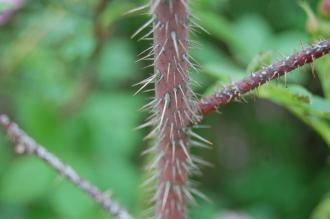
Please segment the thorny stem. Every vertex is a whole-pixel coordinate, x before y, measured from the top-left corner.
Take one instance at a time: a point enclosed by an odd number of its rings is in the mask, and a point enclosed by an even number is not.
[[[107,212],[113,216],[118,219],[133,219],[133,217],[115,201],[108,195],[102,192],[95,186],[77,174],[75,170],[69,166],[65,164],[58,158],[54,155],[49,152],[42,146],[38,144],[14,123],[10,121],[6,115],[0,115],[0,124],[5,130],[7,134],[14,146],[17,153],[21,153],[32,154],[45,162],[72,183],[87,194],[97,203],[104,208]]]
[[[300,52],[297,52],[290,56],[269,66],[264,68],[259,71],[248,76],[239,81],[238,81],[226,86],[222,89],[209,96],[202,98],[198,105],[201,113],[204,115],[217,109],[217,107],[222,106],[238,98],[242,95],[250,91],[271,80],[276,79],[286,74],[299,67],[312,62],[316,59],[325,55],[330,52],[330,40],[325,40],[319,42],[315,44],[310,47],[302,49]]]
[[[189,62],[187,53],[188,35],[188,12],[186,0],[154,0],[151,5],[151,11],[153,15],[153,27],[154,43],[153,47],[155,59],[154,60],[155,82],[155,96],[156,96],[154,108],[155,112],[154,125],[156,128],[154,133],[157,141],[156,150],[157,155],[154,164],[157,176],[157,185],[155,197],[155,218],[160,219],[182,219],[186,218],[186,210],[187,202],[191,197],[188,183],[188,179],[192,168],[192,159],[189,154],[189,144],[188,125],[197,120],[195,109],[188,86],[188,70]]]

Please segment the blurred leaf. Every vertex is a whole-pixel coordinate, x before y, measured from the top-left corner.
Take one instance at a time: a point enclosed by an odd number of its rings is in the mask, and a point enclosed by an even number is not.
[[[300,166],[290,166],[287,164],[280,163],[275,161],[276,162],[267,162],[262,165],[257,165],[243,172],[239,176],[227,181],[226,185],[227,191],[231,192],[234,197],[241,202],[258,202],[276,206],[291,211],[297,208],[305,195],[300,192],[304,191],[303,184],[303,173],[299,167]]]
[[[139,116],[137,113],[141,103],[140,99],[129,94],[123,93],[108,94],[102,93],[97,93],[90,97],[83,111],[82,117],[88,122],[91,129],[91,143],[93,146],[95,151],[106,156],[110,159],[117,156],[129,156],[135,150],[134,146],[136,141],[141,137],[139,133],[133,129],[138,125]]]
[[[100,59],[99,68],[99,81],[105,84],[115,86],[116,83],[124,81],[130,78],[134,77],[137,70],[135,62],[135,57],[133,49],[130,42],[125,39],[111,39],[105,46],[102,50]]]
[[[43,196],[50,188],[50,184],[54,178],[54,174],[50,168],[46,166],[43,162],[32,157],[23,158],[17,161],[11,165],[1,179],[1,188],[0,197],[3,202],[30,202],[39,198]]]
[[[62,54],[66,61],[74,61],[77,59],[84,59],[88,58],[91,54],[95,46],[95,42],[94,37],[91,32],[89,27],[86,31],[83,31],[81,25],[79,31],[75,32],[71,38],[65,43],[62,49]]]
[[[329,219],[330,217],[330,194],[327,194],[325,197],[316,208],[313,213],[311,217],[311,219]]]
[[[256,55],[252,60],[248,66],[246,72],[251,73],[251,72],[255,72],[263,68],[263,67],[268,65],[272,63],[271,62],[272,52],[271,51],[267,51],[265,52],[261,52]]]
[[[200,203],[201,202],[200,200],[199,205],[197,208],[191,208],[190,210],[190,214],[192,219],[210,218],[215,218],[218,210],[214,204],[211,204],[206,202]]]
[[[115,0],[117,1],[112,1],[110,4],[102,14],[99,19],[101,20],[102,24],[102,26],[108,27],[109,26],[115,21],[123,17],[121,16],[132,8],[132,4],[129,3],[131,2],[127,2],[120,0],[121,1]]]
[[[269,99],[285,107],[292,112],[299,118],[316,131],[320,134],[330,147],[330,126],[329,122],[330,116],[330,103],[324,99],[310,94],[306,90],[299,86],[295,85],[290,89],[286,89],[280,86],[273,86],[263,87],[259,89],[259,93],[260,97]]]
[[[244,45],[237,35],[235,34],[229,21],[228,21],[222,16],[211,12],[201,11],[197,11],[197,16],[200,20],[202,24],[202,26],[206,28],[213,35],[219,39],[227,43],[230,48],[235,49],[237,50],[235,51],[244,51],[245,49]]]
[[[110,159],[103,158],[99,158],[99,159],[96,165],[96,173],[98,174],[101,188],[105,190],[111,190],[116,200],[120,201],[122,203],[126,206],[132,208],[132,206],[136,205],[137,197],[137,192],[140,186],[139,181],[139,174],[137,173],[137,169],[133,163],[127,161],[124,157],[116,156],[116,157],[112,155]]]
[[[14,91],[17,94],[22,94],[25,96],[27,92],[31,94],[32,97],[37,97],[42,98],[50,102],[55,105],[62,101],[63,96],[67,95],[68,91],[66,77],[66,73],[63,63],[59,61],[56,57],[54,53],[49,52],[49,48],[39,47],[30,52],[29,56],[22,60],[21,64],[16,75],[13,75],[13,78],[20,87]]]
[[[46,146],[47,148],[58,149],[58,147],[66,147],[62,143],[63,130],[61,129],[62,125],[62,121],[58,117],[55,112],[54,112],[50,103],[31,96],[28,99],[24,96],[17,96],[16,100],[17,102],[16,115],[17,113],[17,123],[32,137],[39,143]]]
[[[330,77],[330,57],[328,56],[320,59],[315,62],[316,66],[316,69],[318,73],[322,87],[324,95],[329,101],[330,99],[330,85],[329,81]]]
[[[93,208],[94,204],[89,197],[80,190],[72,185],[68,182],[62,182],[57,188],[52,191],[52,195],[51,202],[54,209],[60,216],[61,218],[72,219],[79,219],[86,218],[84,219],[90,218]]]
[[[10,155],[9,146],[5,140],[6,136],[5,134],[1,133],[0,136],[0,152],[1,150],[0,157],[0,177],[2,173],[7,170],[7,165],[9,164],[10,160],[9,161]]]
[[[269,41],[272,37],[271,30],[269,26],[261,17],[255,16],[248,15],[250,16],[243,16],[238,19],[233,26],[234,27],[233,31],[236,36],[240,36],[238,39],[240,40],[240,44],[244,45],[244,50],[235,50],[236,55],[242,63],[247,64],[261,51],[266,50],[268,47]]]

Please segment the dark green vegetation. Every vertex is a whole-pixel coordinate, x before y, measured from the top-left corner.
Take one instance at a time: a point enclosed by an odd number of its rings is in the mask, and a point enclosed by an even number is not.
[[[24,7],[12,16],[8,23],[0,27],[0,112],[7,113],[34,138],[75,168],[84,176],[105,190],[109,188],[115,197],[136,215],[140,215],[146,204],[146,189],[140,186],[148,174],[143,168],[147,158],[140,155],[149,143],[141,141],[146,132],[132,130],[144,121],[147,114],[137,111],[152,93],[133,96],[136,90],[131,85],[147,77],[152,69],[143,69],[148,63],[135,63],[137,54],[149,47],[149,42],[130,39],[131,34],[141,26],[148,16],[135,15],[123,16],[124,12],[141,5],[146,1],[112,0],[107,4],[96,1],[27,1]],[[330,170],[329,152],[330,141],[330,56],[317,60],[314,66],[316,76],[308,66],[300,69],[276,82],[272,82],[245,98],[248,103],[234,103],[220,109],[221,114],[208,115],[202,122],[212,128],[198,131],[214,143],[214,149],[192,151],[214,164],[214,168],[203,168],[204,175],[194,179],[200,183],[199,187],[214,203],[199,200],[199,205],[191,210],[192,218],[217,218],[229,211],[235,211],[249,215],[254,219],[330,219]],[[263,65],[282,58],[301,48],[301,43],[330,37],[330,21],[324,18],[317,23],[310,22],[308,27],[312,34],[305,31],[306,15],[295,1],[281,0],[234,0],[230,1],[198,0],[192,6],[194,14],[201,18],[200,24],[212,34],[192,34],[191,38],[198,43],[192,53],[201,65],[200,73],[192,73],[192,77],[202,85],[194,90],[201,94],[213,92],[214,88],[238,79]],[[82,193],[54,173],[49,167],[32,157],[18,157],[11,152],[8,143],[1,133],[0,156],[0,219],[20,218],[29,219],[49,218],[54,219],[69,219],[110,218]],[[317,0],[310,4],[315,12]]]

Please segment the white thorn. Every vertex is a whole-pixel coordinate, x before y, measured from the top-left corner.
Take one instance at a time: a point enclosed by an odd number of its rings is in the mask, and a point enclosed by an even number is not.
[[[203,142],[209,144],[209,145],[213,145],[212,142],[211,142],[197,134],[191,131],[190,130],[189,134]]]
[[[176,53],[178,58],[180,58],[178,45],[177,41],[176,34],[173,30],[171,33],[171,38],[173,42],[175,50]]]
[[[134,33],[131,37],[132,38],[133,38],[137,35],[147,27],[154,21],[153,18],[148,21]]]

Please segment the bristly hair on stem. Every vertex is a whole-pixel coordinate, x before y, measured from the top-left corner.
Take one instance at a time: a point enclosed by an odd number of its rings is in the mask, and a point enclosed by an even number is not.
[[[217,107],[224,105],[230,102],[235,99],[240,98],[240,96],[254,89],[271,80],[276,79],[292,71],[297,68],[306,64],[314,62],[318,58],[324,56],[330,52],[330,40],[324,40],[315,44],[310,47],[302,49],[300,52],[297,52],[292,55],[269,66],[264,68],[257,72],[253,73],[239,81],[238,81],[226,86],[222,89],[209,96],[202,98],[198,104],[199,112],[204,115],[217,109]]]
[[[187,215],[187,205],[189,201],[194,201],[193,194],[201,195],[197,190],[193,188],[189,182],[189,176],[195,172],[199,172],[195,163],[199,163],[206,164],[202,160],[191,155],[189,143],[191,134],[190,125],[199,121],[200,117],[194,96],[189,85],[189,79],[188,70],[190,67],[195,68],[189,59],[188,48],[188,33],[189,25],[188,20],[189,16],[187,0],[152,0],[150,6],[150,10],[152,18],[147,22],[132,35],[134,37],[140,34],[147,28],[149,24],[153,25],[152,30],[143,35],[141,39],[146,39],[152,36],[153,43],[153,47],[145,51],[142,59],[153,59],[154,74],[150,77],[142,82],[141,88],[138,92],[152,82],[154,85],[155,96],[153,101],[145,107],[153,112],[149,121],[139,127],[154,126],[154,130],[146,137],[155,139],[156,145],[151,149],[156,156],[150,167],[154,169],[154,175],[151,179],[155,179],[156,188],[155,194],[152,200],[154,207],[153,211],[156,219],[184,219]],[[198,135],[194,133],[194,145],[202,146],[206,145],[200,139]]]
[[[154,107],[155,117],[155,125],[157,129],[155,134],[156,140],[156,159],[157,163],[155,167],[158,177],[156,182],[157,186],[155,196],[155,218],[160,219],[182,219],[186,218],[187,210],[187,202],[192,198],[188,180],[191,172],[194,166],[192,158],[189,151],[189,139],[188,126],[190,123],[198,120],[196,113],[196,107],[188,88],[188,74],[189,62],[187,61],[188,53],[187,49],[188,43],[188,13],[187,2],[183,0],[154,0],[151,6],[151,11],[154,19],[153,40],[155,58],[154,63],[154,70],[158,79],[155,83],[155,97],[158,104]]]

